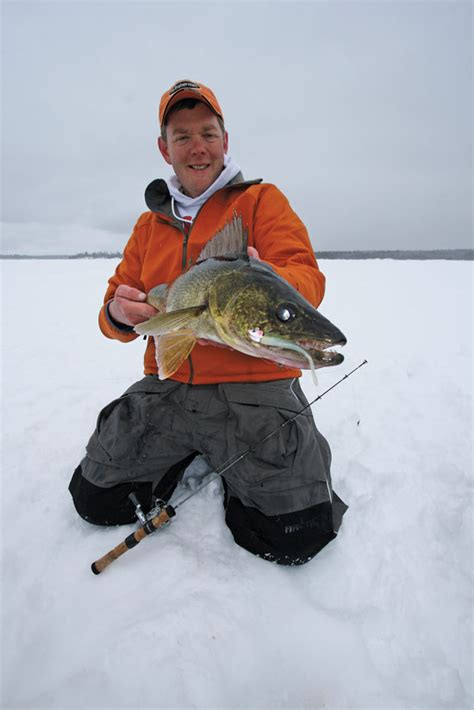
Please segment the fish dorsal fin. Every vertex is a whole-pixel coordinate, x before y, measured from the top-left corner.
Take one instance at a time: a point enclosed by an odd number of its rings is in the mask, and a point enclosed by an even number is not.
[[[233,219],[224,226],[211,240],[207,242],[200,254],[196,263],[203,261],[210,258],[225,259],[236,259],[243,258],[248,259],[247,250],[247,231],[243,229],[242,216],[234,212]]]

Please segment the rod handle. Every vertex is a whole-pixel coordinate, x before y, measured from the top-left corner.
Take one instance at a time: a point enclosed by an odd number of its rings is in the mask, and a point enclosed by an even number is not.
[[[166,506],[160,513],[150,520],[144,525],[126,538],[114,548],[99,559],[91,564],[91,569],[94,574],[98,575],[114,561],[126,552],[140,543],[142,539],[167,523],[175,515],[175,511],[172,506]]]

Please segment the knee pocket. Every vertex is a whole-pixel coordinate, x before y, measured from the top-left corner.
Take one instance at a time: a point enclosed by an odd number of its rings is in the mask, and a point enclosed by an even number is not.
[[[172,407],[162,402],[156,395],[145,393],[129,393],[111,402],[101,410],[98,417],[96,429],[87,446],[87,452],[92,459],[119,466],[144,464],[155,455],[157,438],[165,437],[174,431],[175,415]]]
[[[224,474],[234,494],[246,505],[255,507],[269,514],[290,510],[302,509],[330,498],[330,448],[316,427],[310,410],[300,413],[307,402],[301,392],[302,400],[297,397],[288,381],[277,381],[256,386],[236,384],[222,386],[228,404],[228,417],[226,423],[226,434],[227,456],[229,460],[236,459],[250,447],[252,451],[244,456]]]
[[[297,470],[302,477],[307,469],[304,459],[314,462],[315,455],[322,458],[317,437],[317,431],[310,411],[302,413],[295,417],[306,404],[297,398],[287,380],[254,385],[244,384],[228,384],[222,385],[228,408],[228,416],[226,424],[226,439],[229,459],[251,447],[253,451],[229,471],[229,478],[240,479],[247,485],[257,485],[276,476],[293,476]]]

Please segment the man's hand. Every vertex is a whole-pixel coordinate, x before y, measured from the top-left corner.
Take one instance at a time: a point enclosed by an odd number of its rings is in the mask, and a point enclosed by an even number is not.
[[[251,246],[248,246],[247,249],[248,255],[249,257],[257,260],[261,260],[258,252],[256,248]]]
[[[134,326],[147,320],[156,314],[157,310],[146,302],[146,293],[132,287],[122,284],[116,290],[112,301],[109,306],[109,312],[113,319],[120,323],[131,326]]]

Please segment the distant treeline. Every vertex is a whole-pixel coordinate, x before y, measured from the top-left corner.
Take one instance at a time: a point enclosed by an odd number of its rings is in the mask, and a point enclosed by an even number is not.
[[[318,251],[317,254],[318,259],[385,259],[408,260],[474,260],[474,249],[451,249],[447,250],[400,250],[336,251]]]
[[[120,252],[110,252],[106,251],[92,252],[87,252],[87,251],[71,255],[37,255],[15,254],[0,254],[0,258],[5,259],[41,259],[45,260],[66,259],[86,259],[84,258],[93,259],[116,258],[122,258],[123,254]]]
[[[318,259],[357,259],[361,260],[372,259],[417,260],[458,260],[469,261],[474,260],[474,249],[451,249],[447,250],[363,250],[341,251],[320,251],[316,252]],[[92,252],[85,252],[70,255],[37,255],[15,254],[0,254],[1,259],[87,259],[121,258],[123,253],[106,251]]]

